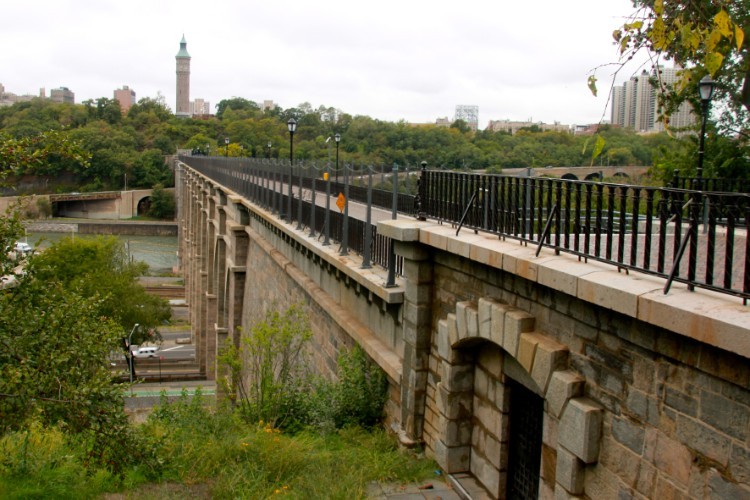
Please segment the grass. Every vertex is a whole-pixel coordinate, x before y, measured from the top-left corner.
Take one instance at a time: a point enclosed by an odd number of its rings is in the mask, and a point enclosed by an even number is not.
[[[0,498],[137,498],[141,500],[149,498],[365,498],[368,485],[373,482],[408,483],[434,478],[436,466],[433,462],[398,449],[394,438],[381,429],[369,430],[352,427],[329,433],[306,431],[288,435],[262,422],[251,425],[238,418],[234,411],[209,409],[200,395],[191,399],[184,397],[174,404],[163,403],[137,431],[145,446],[152,446],[158,459],[147,464],[133,464],[120,475],[114,475],[104,468],[91,465],[77,440],[58,429],[32,425],[27,429],[0,437]]]

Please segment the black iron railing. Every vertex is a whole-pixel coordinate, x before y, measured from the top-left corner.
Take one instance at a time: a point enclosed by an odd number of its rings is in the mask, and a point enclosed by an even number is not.
[[[615,265],[621,268],[668,278],[665,293],[674,281],[686,283],[691,290],[695,286],[742,297],[745,302],[750,296],[750,250],[747,235],[750,228],[750,195],[699,191],[671,188],[656,188],[596,182],[426,171],[423,178],[426,217],[523,241]]]
[[[588,181],[517,177],[429,170],[423,169],[419,181],[418,196],[396,195],[399,213],[454,224],[458,231],[468,228],[544,247],[611,264],[626,269],[666,278],[665,294],[674,281],[687,284],[690,290],[698,287],[741,297],[745,303],[750,296],[750,195],[741,193],[701,191],[671,187],[660,188]],[[183,161],[200,172],[268,209],[285,216],[288,190],[279,187],[289,179],[289,164],[249,159],[185,157]],[[317,206],[313,217],[310,199],[298,200],[299,181],[308,190],[312,190],[315,172],[296,166],[292,175],[293,188],[292,219],[300,219],[321,238],[325,230],[326,211]],[[370,248],[373,262],[387,268],[392,254],[390,241],[377,234],[376,224],[371,224],[372,238],[367,240],[364,221],[349,216],[349,249],[362,255]],[[345,217],[336,210],[329,210],[331,240],[340,241]],[[393,193],[372,190],[372,205],[392,209]],[[354,189],[349,185],[350,200],[367,202],[367,188]],[[319,197],[325,183],[316,179],[315,188]],[[332,182],[331,194],[335,196],[339,186]]]
[[[229,158],[198,156],[181,156],[180,160],[205,176],[230,189],[268,210],[278,214],[282,218],[286,218],[286,212],[291,205],[291,220],[310,231],[311,235],[322,241],[328,233],[330,240],[341,245],[344,232],[345,216],[333,205],[327,214],[325,206],[312,205],[312,198],[325,199],[325,181],[312,176],[313,171],[299,166],[289,169],[289,162],[248,158]],[[370,224],[370,235],[366,238],[366,222],[350,215],[348,219],[347,248],[363,257],[368,249],[369,263],[388,269],[392,246],[389,238],[378,234],[376,224]],[[372,205],[366,209],[371,210],[373,206],[390,209],[392,202],[392,194],[377,190],[378,194],[372,197]],[[367,202],[367,189],[349,185],[349,199],[355,201]],[[398,198],[398,204],[404,207],[403,213],[413,213],[414,197],[402,194]],[[335,197],[339,191],[344,192],[344,184],[331,182],[331,195]],[[397,257],[394,268],[395,273],[400,275],[403,268],[403,259]],[[290,172],[292,177],[292,202],[288,203],[288,184]],[[302,199],[298,196],[300,182],[304,190]]]

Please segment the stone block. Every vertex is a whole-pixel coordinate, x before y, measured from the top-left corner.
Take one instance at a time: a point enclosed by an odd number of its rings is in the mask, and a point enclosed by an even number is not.
[[[444,360],[449,360],[451,356],[452,349],[449,341],[448,330],[448,322],[445,320],[439,320],[438,324],[436,342],[438,355]]]
[[[570,399],[562,415],[561,419],[558,439],[559,443],[587,464],[595,463],[598,459],[602,428],[603,410],[599,405],[589,398],[582,397]]]
[[[692,455],[689,449],[681,443],[660,433],[652,439],[650,433],[648,437],[656,442],[646,444],[648,450],[653,449],[653,463],[662,475],[666,475],[678,483],[683,485],[687,485],[690,477],[692,462]]]
[[[554,494],[554,500],[577,500],[585,497],[574,495],[568,492],[560,485],[556,483]]]
[[[566,403],[570,399],[583,394],[584,380],[581,376],[574,372],[570,371],[557,371],[552,374],[546,394],[546,399],[548,411],[558,419],[561,415]]]
[[[447,316],[446,320],[448,324],[448,339],[451,346],[455,345],[459,341],[458,332],[457,319],[455,314],[449,313]]]
[[[493,305],[498,304],[498,302],[492,299],[480,298],[477,307],[478,311],[479,333],[480,337],[488,340],[492,340],[492,311]]]
[[[511,356],[516,357],[518,353],[518,345],[521,333],[533,331],[534,325],[534,317],[524,311],[517,309],[509,309],[506,313],[504,317],[503,347]]]
[[[473,392],[474,382],[474,368],[472,364],[453,365],[445,361],[442,365],[441,381],[447,391],[456,392]]]
[[[703,390],[700,396],[701,420],[727,434],[743,442],[748,439],[750,412],[746,406],[738,403],[718,394]]]
[[[456,311],[457,331],[459,340],[477,336],[478,332],[478,318],[476,306],[472,302],[466,301],[456,303]]]
[[[491,306],[491,320],[490,339],[499,346],[503,347],[505,314],[511,307],[502,303],[493,303]]]
[[[640,425],[625,418],[615,417],[612,422],[612,435],[614,439],[639,455],[643,452],[644,444],[645,430]]]
[[[500,492],[499,489],[499,471],[495,468],[482,456],[476,453],[472,453],[471,460],[471,471],[480,483],[491,493],[493,498],[497,498]]]
[[[437,440],[434,445],[435,460],[445,472],[449,474],[468,471],[470,466],[471,446],[455,447],[448,447],[443,441]]]
[[[534,380],[543,392],[546,393],[550,378],[554,372],[566,365],[568,353],[567,347],[554,341],[545,336],[540,336],[535,355],[531,375]]]
[[[572,453],[564,448],[559,447],[557,451],[556,483],[563,488],[568,494],[578,495],[583,493],[584,480],[585,476],[585,466],[583,462]]]
[[[539,340],[537,335],[522,333],[519,340],[517,359],[520,365],[530,374],[533,366],[534,358]]]
[[[451,447],[470,446],[472,433],[471,421],[467,419],[448,419],[443,415],[438,416],[438,429],[440,430],[441,438],[447,446]]]
[[[743,483],[750,484],[750,450],[737,443],[734,443],[731,455],[730,466],[731,471],[734,478]]]
[[[676,437],[681,441],[688,444],[690,448],[719,463],[725,466],[727,466],[731,449],[731,440],[727,437],[711,428],[696,420],[685,416],[679,415],[676,420]]]

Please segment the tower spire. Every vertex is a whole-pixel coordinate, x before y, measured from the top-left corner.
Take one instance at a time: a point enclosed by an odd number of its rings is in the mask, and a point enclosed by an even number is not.
[[[191,58],[186,47],[187,43],[183,33],[179,51],[176,56],[176,116],[190,116],[190,62]]]

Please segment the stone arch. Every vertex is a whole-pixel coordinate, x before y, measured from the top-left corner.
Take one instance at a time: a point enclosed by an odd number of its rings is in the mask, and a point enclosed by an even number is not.
[[[136,206],[136,215],[138,216],[147,214],[149,212],[151,205],[151,195],[147,195],[142,197],[137,201]]]
[[[510,403],[512,386],[519,385],[543,399],[542,414],[544,434],[538,436],[542,447],[539,486],[551,493],[560,488],[569,494],[583,493],[584,467],[598,460],[602,421],[602,408],[583,396],[584,378],[568,369],[568,348],[541,332],[535,331],[535,318],[526,312],[495,300],[482,298],[476,304],[472,302],[458,302],[454,313],[439,321],[436,339],[439,380],[436,385],[437,434],[434,445],[436,461],[449,473],[471,473],[493,497],[505,498],[509,467],[508,458],[511,444],[510,425],[513,409]]]
[[[565,180],[578,180],[578,178],[575,174],[571,173],[566,173],[562,175],[561,178]]]

